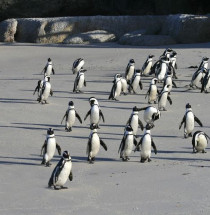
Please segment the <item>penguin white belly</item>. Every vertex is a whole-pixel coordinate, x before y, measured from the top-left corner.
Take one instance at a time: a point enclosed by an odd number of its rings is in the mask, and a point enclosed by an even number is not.
[[[125,146],[123,152],[123,157],[129,156],[131,153],[133,149],[133,135],[128,135],[125,141]]]
[[[45,82],[45,88],[43,94],[42,92],[41,100],[43,101],[47,101],[48,97],[49,97],[51,88],[51,85],[48,81],[46,84]]]
[[[172,78],[171,77],[167,77],[165,81],[165,85],[169,85],[168,90],[168,92],[171,92],[172,88]]]
[[[128,85],[127,86],[127,81],[125,79],[121,79],[122,92],[125,93],[127,93]]]
[[[185,132],[188,134],[192,132],[194,128],[194,116],[192,112],[189,112],[186,117]]]
[[[146,68],[144,69],[143,73],[144,75],[148,75],[150,71],[152,66],[152,62],[149,62]]]
[[[147,123],[152,123],[153,122],[152,117],[153,114],[158,112],[157,111],[154,107],[149,107],[151,108],[147,108],[144,112],[144,121]]]
[[[198,87],[201,85],[201,82],[200,82],[203,76],[202,72],[200,72],[195,79],[194,79],[192,84]]]
[[[166,63],[162,63],[161,65],[161,69],[159,75],[158,76],[158,80],[161,81],[165,78],[166,73],[167,69]]]
[[[98,154],[100,147],[100,140],[98,134],[94,133],[96,134],[93,134],[91,144],[92,149],[90,153],[91,158],[92,157],[94,157]]]
[[[73,126],[75,122],[75,110],[69,110],[68,117],[67,118],[66,125],[68,128]]]
[[[93,105],[92,109],[91,107],[90,123],[92,124],[95,123],[93,124],[98,124],[99,122],[99,107],[97,105]]]
[[[208,62],[207,62],[205,63],[204,63],[203,67],[205,68],[203,69],[208,69]]]
[[[176,58],[171,58],[171,60],[173,68],[175,68],[176,60]]]
[[[210,78],[209,78],[205,88],[207,90],[209,87],[210,89]]]
[[[138,115],[134,115],[133,114],[132,119],[130,124],[133,130],[133,134],[136,135],[137,134],[138,126]]]
[[[207,146],[207,141],[206,137],[202,134],[200,134],[197,139],[197,144],[195,145],[195,149],[199,152],[203,151],[203,149],[204,151]]]
[[[131,80],[134,74],[134,66],[130,66],[129,71],[127,75],[127,80]]]
[[[159,109],[165,108],[166,106],[167,99],[168,93],[169,92],[164,92],[161,96],[161,97],[158,104]]]
[[[84,75],[80,75],[80,76],[77,88],[79,90],[83,87],[84,83]]]
[[[148,159],[146,158],[150,158],[151,154],[151,138],[149,134],[148,134],[146,135],[145,135],[142,141],[141,148],[141,153],[140,151],[141,158]]]
[[[121,81],[119,81],[115,84],[117,84],[114,96],[114,98],[118,98],[116,97],[120,96],[122,87],[121,85]]]
[[[136,91],[139,85],[140,80],[140,76],[136,76],[132,84],[133,90]]]
[[[53,158],[53,157],[55,153],[56,145],[56,139],[54,138],[49,138],[47,144],[47,149],[45,154],[44,157],[47,163],[48,162]]]
[[[52,72],[52,65],[48,65],[45,75],[48,76],[50,76]]]
[[[156,101],[157,99],[157,86],[156,85],[152,85],[151,88],[149,96],[149,102]]]
[[[67,161],[64,165],[63,168],[60,173],[58,177],[56,183],[55,181],[55,186],[63,186],[66,182],[70,174],[72,166],[72,162],[71,161]]]

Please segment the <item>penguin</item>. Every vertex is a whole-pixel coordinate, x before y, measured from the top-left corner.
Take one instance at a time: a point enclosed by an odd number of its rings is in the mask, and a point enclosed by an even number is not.
[[[61,155],[61,148],[57,142],[56,141],[55,135],[54,134],[54,130],[51,128],[50,127],[47,131],[46,139],[41,149],[41,156],[43,152],[43,157],[41,164],[46,165],[48,168],[51,164],[50,162],[53,157],[55,153],[55,149],[57,149],[59,155]],[[43,151],[43,149],[44,150],[44,154]]]
[[[158,98],[158,109],[161,111],[166,111],[166,103],[168,99],[170,105],[172,105],[172,101],[169,95],[168,96],[169,90],[169,85],[165,85],[160,93],[159,97]]]
[[[65,130],[69,132],[72,131],[72,126],[73,126],[75,122],[75,118],[77,117],[77,118],[80,122],[82,125],[82,121],[79,115],[76,111],[74,107],[74,105],[73,101],[70,101],[69,104],[69,106],[65,114],[64,115],[62,120],[61,123],[61,125],[63,121],[66,116],[66,121]]]
[[[171,48],[169,48],[165,49],[165,50],[162,55],[163,56],[167,56],[165,57],[170,58],[171,54],[173,51]]]
[[[129,92],[134,92],[132,93],[136,94],[136,91],[139,86],[142,91],[143,87],[141,80],[141,71],[139,70],[135,70],[135,72],[132,79],[130,83],[129,90]]]
[[[135,144],[135,146],[137,145],[137,141],[134,136],[132,127],[129,124],[126,128],[126,132],[125,130],[121,143],[119,147],[118,153],[120,153],[120,159],[121,157],[122,161],[126,161],[130,160],[129,156],[131,153]]]
[[[179,129],[181,129],[183,122],[184,124],[184,138],[192,137],[192,132],[194,128],[194,122],[196,121],[201,127],[203,126],[200,120],[193,114],[191,106],[188,102],[186,105],[186,111],[184,116],[179,126]]]
[[[122,88],[121,80],[121,76],[120,74],[116,74],[114,79],[112,88],[108,99],[117,100],[118,97],[120,96]]]
[[[169,58],[165,57],[161,58],[161,60],[160,67],[158,71],[156,71],[156,76],[158,80],[158,82],[162,82],[164,79],[166,75],[168,70],[168,66],[170,61],[169,62]]]
[[[210,89],[210,71],[209,68],[205,75],[202,82],[201,93],[203,92],[208,93],[207,89],[208,90],[209,87]]]
[[[133,131],[133,135],[135,135],[136,137],[137,133],[138,127],[140,127],[142,131],[144,128],[143,124],[139,118],[138,113],[139,113],[139,109],[135,106],[135,108],[134,106],[131,114],[126,124],[126,126],[130,125],[132,127]]]
[[[52,97],[53,93],[50,82],[50,77],[48,76],[46,76],[41,89],[39,97],[37,100],[39,103],[45,104],[43,103],[48,104],[47,100],[50,94]]]
[[[150,105],[153,101],[156,105],[157,102],[159,91],[156,84],[157,84],[158,79],[157,78],[153,78],[151,81],[149,88],[149,89],[146,94],[145,99],[146,99],[148,95],[148,102]]]
[[[177,88],[176,84],[172,79],[172,75],[171,71],[168,71],[166,77],[165,76],[163,87],[166,85],[169,85],[168,90],[168,91],[169,96],[172,89],[172,85],[173,86],[176,88]]]
[[[74,82],[74,85],[73,92],[80,93],[78,92],[83,92],[81,90],[84,85],[86,87],[85,75],[83,74],[88,70],[86,70],[82,68],[82,70],[81,68],[79,72],[78,72]]]
[[[144,121],[148,124],[149,124],[153,125],[154,128],[154,120],[155,121],[159,119],[160,119],[161,115],[161,113],[156,107],[152,106],[146,106],[148,107],[140,108],[139,111],[140,111],[144,110],[144,114],[143,115]]]
[[[173,78],[178,79],[176,75],[175,69],[176,71],[178,67],[177,62],[177,55],[176,51],[173,50],[170,55],[170,60],[171,64],[169,66],[171,65],[173,69],[172,75],[173,73]]]
[[[33,93],[34,96],[37,90],[38,96],[40,96],[41,89],[43,85],[44,80],[38,80],[37,85]]]
[[[80,58],[79,58],[75,60],[73,64],[72,69],[73,74],[76,74],[77,73],[82,69],[85,62],[84,59]]]
[[[192,88],[199,88],[202,83],[203,78],[205,73],[206,73],[206,69],[202,68],[203,69],[197,69],[195,73],[193,74],[190,85],[188,85]]]
[[[125,75],[125,79],[126,77],[127,82],[130,82],[134,74],[135,70],[135,63],[134,59],[130,59],[130,60],[126,68]]]
[[[121,79],[121,88],[122,86],[121,92],[125,95],[129,94],[128,93],[128,87],[127,80],[123,77],[121,77],[120,81]]]
[[[93,97],[92,96],[89,100],[91,107],[89,111],[87,113],[84,119],[84,121],[86,120],[89,115],[90,115],[90,124],[95,124],[98,129],[99,127],[99,122],[102,117],[104,123],[105,121],[105,119],[103,114],[101,110],[98,102],[97,99],[96,99]]]
[[[151,71],[152,66],[152,62],[154,55],[149,55],[146,60],[142,67],[142,75],[145,76],[149,75]]]
[[[141,156],[140,162],[144,163],[146,161],[151,162],[151,148],[153,147],[155,155],[156,153],[157,155],[157,151],[156,146],[151,135],[151,131],[150,131],[152,127],[152,125],[148,124],[147,123],[144,134],[141,138],[134,151],[135,152],[138,148],[140,145],[140,158]]]
[[[192,139],[193,153],[202,152],[202,153],[206,153],[205,149],[206,149],[208,143],[208,139],[210,139],[210,138],[207,134],[202,131],[196,131],[193,135]]]
[[[198,68],[198,70],[207,69],[208,69],[208,62],[209,58],[207,57],[203,57],[201,62]]]
[[[93,164],[95,160],[95,158],[99,151],[100,147],[100,145],[105,149],[103,150],[107,151],[107,147],[103,140],[100,138],[97,132],[97,125],[95,124],[91,124],[90,127],[91,131],[89,137],[87,145],[87,149],[86,152],[88,156],[88,157],[87,161],[88,160],[90,164]]]
[[[48,61],[46,65],[42,71],[41,73],[45,72],[44,73],[44,78],[46,76],[50,76],[51,74],[55,75],[55,72],[53,67],[51,58],[48,58]]]
[[[53,186],[55,190],[66,189],[68,188],[66,187],[64,187],[64,185],[69,177],[70,182],[71,181],[73,180],[72,165],[71,157],[68,151],[64,151],[62,157],[54,169],[49,180],[48,185],[49,188]],[[58,188],[59,187],[61,188]]]

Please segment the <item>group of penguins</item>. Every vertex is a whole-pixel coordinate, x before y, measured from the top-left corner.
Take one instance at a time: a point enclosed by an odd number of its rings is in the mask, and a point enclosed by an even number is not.
[[[171,105],[172,101],[169,95],[173,87],[177,87],[173,79],[177,79],[176,72],[177,66],[176,59],[177,53],[169,47],[164,52],[154,64],[152,62],[154,55],[149,55],[141,69],[135,69],[135,61],[131,59],[126,68],[124,77],[120,74],[114,75],[113,85],[108,99],[117,100],[121,94],[126,95],[130,93],[136,93],[138,88],[143,89],[141,76],[152,77],[150,85],[145,98],[148,97],[148,102],[149,106],[143,108],[133,107],[132,112],[125,126],[123,137],[119,147],[118,152],[122,161],[128,161],[132,151],[140,151],[140,162],[151,161],[151,153],[152,147],[156,155],[157,149],[152,137],[151,131],[155,126],[154,124],[156,120],[160,119],[161,111],[166,111],[166,107],[167,99]],[[84,120],[90,115],[90,134],[88,140],[87,147],[88,163],[93,164],[101,146],[107,151],[107,147],[103,140],[98,136],[99,123],[101,119],[106,122],[98,101],[94,96],[89,98],[90,109],[87,113]],[[202,131],[197,131],[192,135],[195,121],[202,127],[202,123],[193,113],[191,105],[188,102],[184,116],[179,126],[180,130],[184,122],[184,138],[192,137],[193,153],[201,152],[204,153],[208,143],[209,136]],[[64,151],[60,160],[54,169],[47,185],[57,190],[61,189],[65,189],[64,185],[68,179],[71,181],[73,180],[71,157],[69,151]],[[50,75],[55,73],[50,57],[42,72],[44,75],[44,80],[39,80],[37,86],[33,92],[38,94],[37,101],[42,104],[46,104],[49,96],[53,94],[50,82]],[[54,130],[50,127],[47,131],[46,139],[41,149],[42,164],[48,167],[51,165],[51,161],[57,149],[59,155],[61,155],[61,148],[56,141]],[[210,86],[210,79],[209,81],[210,71],[208,68],[208,58],[204,57],[196,71],[193,75],[190,84],[190,88],[201,88],[201,92],[206,92]],[[73,92],[80,93],[82,88],[86,86],[85,75],[86,70],[83,68],[84,64],[84,59],[80,58],[74,61],[72,68],[73,74],[76,74],[74,85]],[[61,122],[65,119],[65,130],[70,133],[77,117],[81,124],[82,120],[75,109],[73,101],[70,101]],[[139,126],[144,132],[139,142],[136,141]],[[144,111],[143,118],[146,123],[145,130],[143,124],[139,118],[139,111]],[[162,91],[158,92],[157,83],[163,83]],[[158,104],[158,108],[150,104]]]

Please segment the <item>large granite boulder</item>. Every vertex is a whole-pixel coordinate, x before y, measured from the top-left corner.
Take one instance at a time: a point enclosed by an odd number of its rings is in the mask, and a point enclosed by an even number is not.
[[[17,20],[15,19],[7,19],[9,20],[2,21],[0,24],[0,42],[13,42],[15,41],[15,37],[17,25]]]
[[[129,33],[128,33],[124,35],[119,39],[118,43],[124,45],[142,46],[153,46],[168,45],[175,44],[176,42],[171,36],[165,35],[145,35],[140,32],[142,31],[137,31]]]
[[[193,15],[181,14],[183,15],[172,15],[168,16],[164,25],[163,24],[162,32],[160,33],[171,35],[177,42],[178,43],[190,43],[209,42],[210,40],[210,15],[203,16]]]
[[[91,31],[83,33],[70,36],[66,38],[63,42],[63,43],[68,44],[84,44],[97,43],[110,42],[114,42],[112,41],[116,40],[116,36],[113,34],[103,30],[94,30],[96,31]]]

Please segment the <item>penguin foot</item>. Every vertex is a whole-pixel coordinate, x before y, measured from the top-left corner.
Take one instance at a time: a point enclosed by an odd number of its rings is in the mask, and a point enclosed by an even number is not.
[[[54,190],[60,190],[62,188],[57,188],[59,187],[54,186]]]
[[[192,137],[192,133],[188,133],[190,134],[187,136]]]
[[[154,104],[158,103],[156,102],[158,101],[154,101]]]
[[[204,149],[202,152],[203,153],[207,153]]]
[[[68,189],[68,187],[61,186],[60,189]]]
[[[148,160],[148,162],[151,162],[152,161],[149,157]]]
[[[46,167],[50,167],[52,164],[49,162],[47,162],[45,166]]]
[[[140,162],[143,163],[145,163],[146,159],[142,158],[141,158]]]

